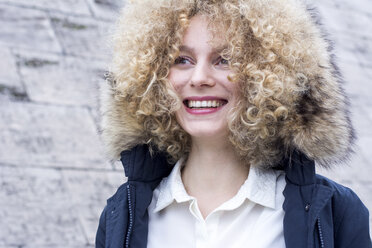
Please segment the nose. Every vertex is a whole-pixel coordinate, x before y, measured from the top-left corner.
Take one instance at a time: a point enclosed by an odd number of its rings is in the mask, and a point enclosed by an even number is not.
[[[193,71],[190,82],[192,87],[212,87],[215,85],[215,81],[213,79],[213,75],[212,68],[206,63],[204,63],[200,62],[202,63],[197,63],[194,68]]]

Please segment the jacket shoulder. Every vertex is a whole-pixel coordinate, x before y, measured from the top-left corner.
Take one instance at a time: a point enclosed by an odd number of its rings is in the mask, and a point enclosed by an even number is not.
[[[364,204],[362,203],[360,199],[354,191],[348,187],[347,187],[336,182],[324,176],[317,174],[316,177],[316,183],[319,185],[323,185],[328,187],[332,189],[333,191],[333,201],[335,201],[335,203],[344,203],[348,202],[349,204],[353,206],[354,205],[362,207],[362,206],[365,208]]]
[[[332,189],[333,193],[332,200],[335,209],[333,210],[339,210],[342,212],[346,211],[348,209],[350,210],[355,209],[353,210],[359,209],[359,211],[365,211],[366,214],[368,214],[368,210],[367,209],[355,192],[351,189],[350,188],[340,184],[326,177],[317,174],[316,177],[316,181],[317,185],[322,185]]]
[[[331,179],[321,175],[317,174],[316,175],[316,184],[326,186],[330,188],[334,191],[334,197],[336,197],[338,199],[343,199],[344,197],[349,198],[357,197],[353,190],[343,185],[336,182]]]

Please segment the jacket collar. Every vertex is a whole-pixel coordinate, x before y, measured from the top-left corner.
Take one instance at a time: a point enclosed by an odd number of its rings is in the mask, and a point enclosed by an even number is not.
[[[138,145],[130,150],[121,151],[121,160],[124,168],[125,174],[128,178],[128,181],[134,181],[149,182],[161,180],[162,178],[166,177],[171,173],[173,166],[167,162],[165,154],[155,151],[150,153],[148,145]],[[315,162],[299,151],[295,150],[287,157],[282,160],[276,168],[276,169],[285,170],[287,182],[296,185],[301,186],[314,184],[316,183]]]
[[[168,163],[165,155],[157,151],[150,152],[148,145],[138,145],[130,150],[126,150],[121,153],[121,159],[124,169],[125,175],[128,177],[128,181],[136,181],[141,182],[150,183],[152,189],[155,189],[157,185],[163,177],[168,176],[171,171],[173,166]]]
[[[128,178],[128,181],[134,181],[149,182],[156,181],[168,176],[172,170],[173,166],[168,163],[165,154],[157,151],[151,152],[150,153],[148,145],[138,145],[130,150],[121,151],[121,160],[124,168],[125,174]],[[315,162],[299,151],[295,150],[287,157],[280,162],[276,169],[283,170],[285,171],[287,181],[292,184],[301,186],[314,184],[316,183]]]
[[[315,184],[316,182],[315,166],[315,162],[299,151],[295,150],[287,157],[281,162],[281,166],[284,170],[286,174],[287,181],[293,184],[301,186]]]
[[[292,198],[299,196],[298,199],[302,202],[301,207],[297,210],[301,210],[309,211],[310,215],[313,219],[317,217],[317,215],[334,193],[333,189],[325,185],[317,184],[317,179],[315,171],[315,162],[302,153],[297,151],[294,151],[289,158],[284,159],[280,166],[285,169],[287,185],[283,193],[285,196],[285,201],[283,205],[283,210],[293,209],[295,205],[291,205]],[[296,192],[289,193],[293,188]]]
[[[282,161],[281,166],[285,171],[287,184],[283,192],[285,199],[283,206],[285,213],[283,224],[286,247],[290,248],[305,247],[313,247],[314,238],[312,234],[314,233],[308,230],[314,230],[316,222],[319,217],[320,212],[331,198],[334,192],[333,189],[325,185],[317,184],[317,178],[315,172],[315,165],[314,161],[310,159],[303,154],[295,150],[290,156]]]

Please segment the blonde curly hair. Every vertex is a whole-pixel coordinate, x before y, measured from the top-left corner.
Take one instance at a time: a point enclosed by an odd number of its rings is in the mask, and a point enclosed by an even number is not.
[[[112,105],[120,105],[119,110],[110,115],[125,115],[125,124],[131,133],[117,142],[114,154],[140,143],[152,144],[158,150],[167,152],[173,162],[186,155],[190,152],[191,138],[176,121],[175,112],[182,104],[168,81],[169,69],[177,57],[184,32],[191,18],[196,15],[206,16],[210,22],[211,32],[216,33],[223,30],[227,48],[221,53],[235,73],[229,78],[232,83],[239,84],[240,89],[239,102],[228,121],[230,132],[229,140],[241,158],[253,165],[258,164],[268,166],[275,164],[290,149],[299,148],[309,156],[324,162],[336,153],[347,150],[352,136],[349,122],[344,110],[344,98],[342,94],[329,97],[329,91],[341,92],[327,51],[328,47],[304,6],[295,0],[284,1],[278,0],[144,0],[136,0],[123,9],[114,40],[114,55],[112,68],[113,82],[111,86],[111,93],[114,99]],[[322,137],[328,135],[321,128],[332,122],[333,118],[340,118],[345,122],[340,125],[332,125],[349,141],[337,141],[333,136],[329,139]],[[320,139],[323,143],[332,152],[316,149]],[[325,117],[336,105],[341,110],[331,117]],[[114,134],[109,134],[107,139],[112,139]]]

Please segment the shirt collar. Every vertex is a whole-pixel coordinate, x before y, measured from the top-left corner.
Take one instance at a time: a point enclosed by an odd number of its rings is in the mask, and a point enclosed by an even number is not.
[[[238,207],[247,199],[260,205],[275,209],[276,207],[276,184],[278,175],[277,171],[260,169],[256,167],[251,167],[249,173],[248,177],[235,196],[216,209],[230,210]],[[167,207],[175,201],[178,203],[190,201],[194,200],[195,198],[188,195],[183,184],[181,176],[181,170],[183,165],[184,159],[180,159],[174,167],[170,175],[162,181],[159,187],[159,194],[154,211],[157,212]]]
[[[159,186],[159,194],[157,202],[155,207],[154,212],[160,211],[170,205],[174,200],[178,203],[189,201],[195,198],[189,196],[184,187],[181,176],[181,170],[183,166],[184,159],[182,157],[175,165],[172,171],[169,176],[162,181]]]
[[[261,169],[257,167],[251,167],[248,177],[245,183],[241,189],[246,192],[246,198],[254,202],[263,206],[275,209],[276,207],[276,194],[277,180],[279,172],[275,171],[271,169]]]

